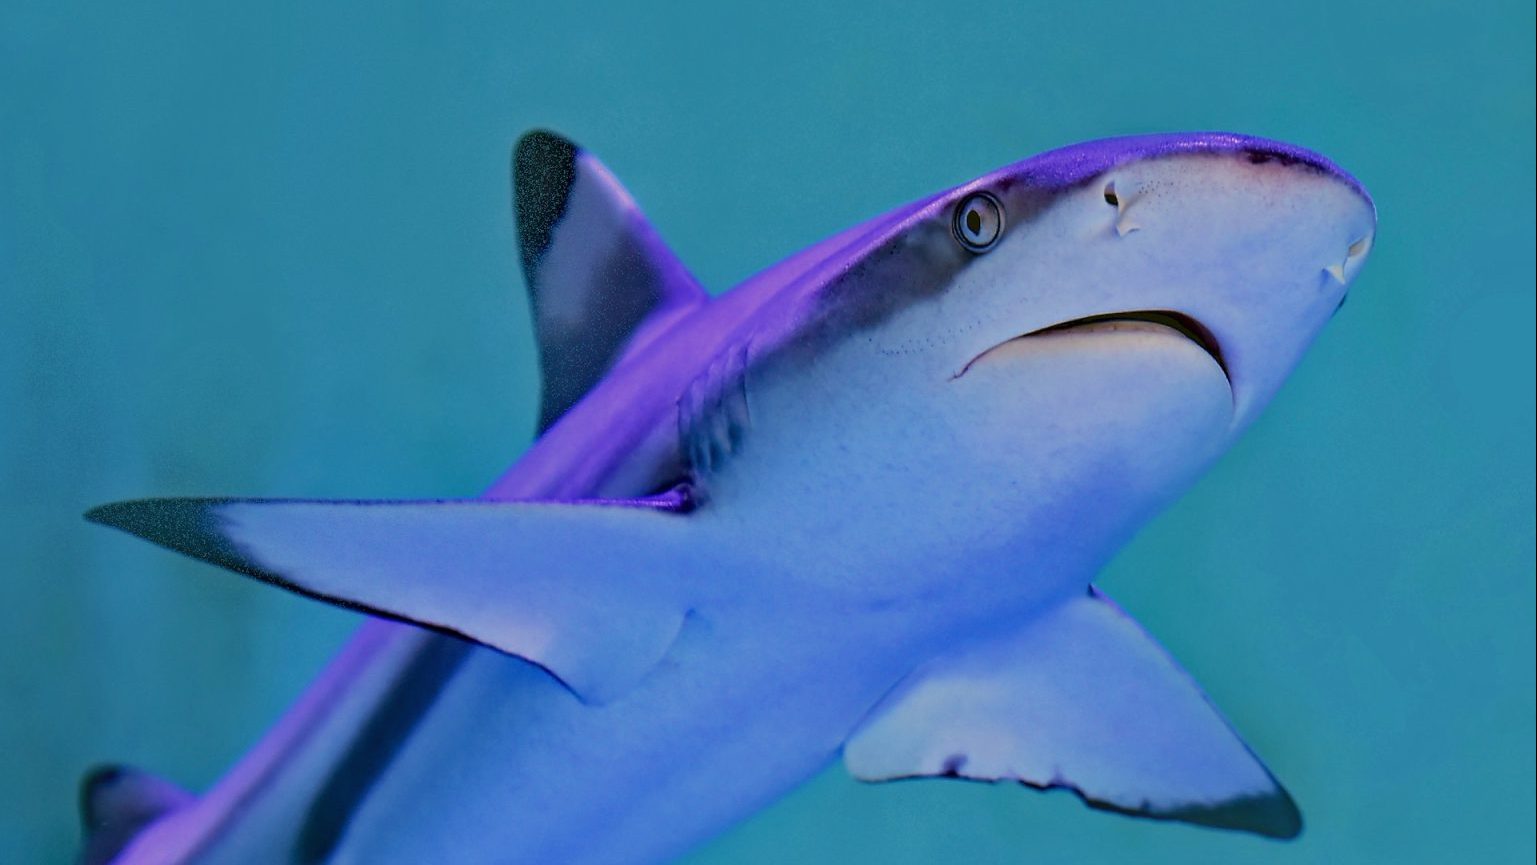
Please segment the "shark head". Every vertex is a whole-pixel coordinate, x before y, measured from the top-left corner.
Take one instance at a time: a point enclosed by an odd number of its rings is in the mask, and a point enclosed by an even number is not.
[[[914,482],[946,486],[931,495],[994,499],[1000,526],[973,523],[956,531],[1003,534],[1022,524],[1052,533],[1072,524],[1083,549],[1108,550],[1181,492],[1255,419],[1340,304],[1373,244],[1375,206],[1360,184],[1323,157],[1285,144],[1237,135],[1208,133],[1111,139],[1054,151],[996,171],[863,226],[819,296],[822,330],[841,334],[834,380],[861,405],[837,420],[852,441],[888,441],[903,454],[875,457],[923,475]],[[974,516],[978,508],[927,499],[926,508]],[[1085,560],[1066,570],[1097,567],[1103,562]],[[1020,539],[1038,551],[1046,538]]]
[[[987,310],[988,326],[965,350],[981,348],[967,363],[1014,339],[1127,320],[1171,328],[1202,348],[1221,368],[1231,387],[1234,434],[1253,422],[1321,328],[1343,302],[1350,283],[1369,253],[1375,232],[1375,208],[1361,184],[1318,154],[1276,142],[1224,133],[1112,139],[1059,150],[988,175],[957,190],[948,200],[958,244],[976,246],[969,229],[996,218],[1002,227],[952,288],[967,295],[966,302]]]

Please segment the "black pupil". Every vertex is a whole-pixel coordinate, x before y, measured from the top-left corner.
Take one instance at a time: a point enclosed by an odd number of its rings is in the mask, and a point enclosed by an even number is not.
[[[1107,189],[1104,193],[1104,199],[1106,203],[1114,206],[1118,206],[1118,197],[1114,191]]]
[[[982,219],[978,210],[973,207],[966,215],[966,228],[973,234],[980,234],[982,226]]]

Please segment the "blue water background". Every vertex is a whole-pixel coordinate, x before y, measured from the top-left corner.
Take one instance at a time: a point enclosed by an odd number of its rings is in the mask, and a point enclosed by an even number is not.
[[[507,173],[510,142],[535,124],[564,130],[606,158],[697,274],[716,291],[847,224],[1045,148],[1118,133],[1217,128],[1273,136],[1317,148],[1357,174],[1376,195],[1381,235],[1353,296],[1258,425],[1193,492],[1137,538],[1101,581],[1186,664],[1296,795],[1309,825],[1292,845],[1093,813],[1067,795],[944,782],[861,787],[837,768],[693,855],[688,863],[1531,863],[1534,837],[1534,75],[1532,3],[989,3],[563,4],[101,3],[6,0],[0,8],[0,863],[66,862],[76,845],[75,780],[94,761],[127,760],[203,789],[270,724],[357,624],[357,617],[250,583],[81,522],[86,506],[146,494],[440,497],[476,493],[527,445],[535,412],[534,356],[511,231]]]

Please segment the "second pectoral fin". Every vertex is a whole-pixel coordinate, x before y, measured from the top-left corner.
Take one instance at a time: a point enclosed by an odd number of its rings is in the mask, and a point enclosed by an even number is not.
[[[844,762],[853,775],[868,782],[927,776],[1022,782],[1035,788],[1070,788],[1094,808],[1288,838],[1300,833],[1301,817],[1289,795],[1226,723],[1191,679],[1141,627],[1105,597],[1093,592],[1056,608],[1014,633],[940,657],[918,669],[876,709],[845,745]]]

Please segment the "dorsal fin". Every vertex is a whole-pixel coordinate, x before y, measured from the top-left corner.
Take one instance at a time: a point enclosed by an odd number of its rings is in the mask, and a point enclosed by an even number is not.
[[[543,377],[539,430],[550,427],[604,375],[642,324],[654,315],[703,300],[708,296],[659,236],[615,178],[596,158],[560,135],[538,129],[521,137],[514,152],[514,196],[522,264],[529,289]]]
[[[165,814],[192,802],[192,795],[171,783],[146,772],[123,766],[110,765],[99,767],[88,773],[81,782],[80,803],[85,842],[77,861],[78,865],[103,865],[113,860],[141,829]]]

